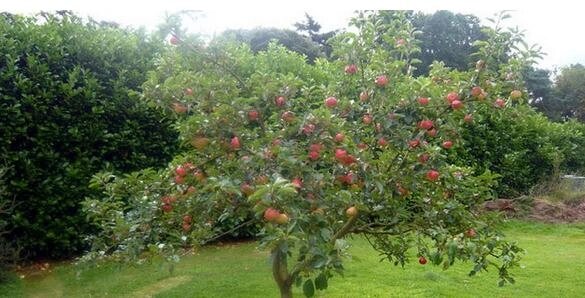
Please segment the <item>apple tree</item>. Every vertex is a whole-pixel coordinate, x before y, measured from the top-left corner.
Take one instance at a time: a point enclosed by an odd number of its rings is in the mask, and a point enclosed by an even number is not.
[[[94,185],[105,188],[105,199],[85,201],[86,212],[101,228],[100,233],[92,237],[93,249],[85,258],[112,258],[125,261],[140,261],[153,254],[163,254],[174,260],[187,249],[213,241],[219,236],[244,228],[256,227],[259,246],[270,251],[273,276],[282,297],[292,297],[292,285],[301,286],[306,297],[327,288],[329,278],[342,271],[352,236],[365,238],[388,262],[403,266],[413,258],[421,265],[429,263],[447,268],[458,260],[471,262],[470,276],[494,265],[502,284],[514,281],[508,270],[517,264],[522,250],[513,243],[505,241],[487,216],[478,211],[480,204],[491,197],[494,175],[489,172],[476,173],[473,168],[457,167],[447,162],[447,152],[461,145],[458,133],[467,126],[479,125],[472,112],[478,107],[491,108],[495,114],[513,104],[509,94],[515,83],[499,79],[502,71],[512,72],[530,61],[526,56],[516,55],[504,65],[489,65],[493,52],[486,47],[497,47],[503,34],[497,32],[481,46],[477,65],[465,72],[450,70],[438,62],[432,66],[429,76],[416,77],[412,75],[417,62],[413,57],[419,50],[415,29],[399,15],[390,22],[383,22],[378,13],[359,13],[350,23],[356,29],[338,35],[331,41],[335,61],[318,60],[312,66],[301,56],[273,43],[264,51],[254,54],[247,46],[226,42],[204,44],[191,37],[173,35],[167,51],[161,55],[157,67],[144,85],[144,99],[174,115],[184,151],[163,171],[145,170],[120,179],[106,173],[94,177]]]

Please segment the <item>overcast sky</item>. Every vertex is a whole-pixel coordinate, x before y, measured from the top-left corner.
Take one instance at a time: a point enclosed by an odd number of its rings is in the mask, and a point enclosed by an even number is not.
[[[540,67],[549,68],[577,63],[585,64],[585,40],[582,36],[583,24],[583,10],[577,1],[557,0],[549,4],[530,1],[493,0],[481,1],[444,0],[393,1],[389,0],[384,1],[370,0],[348,1],[343,0],[331,1],[307,0],[272,1],[250,0],[231,1],[217,0],[192,1],[168,0],[145,0],[141,1],[105,0],[94,1],[46,0],[11,1],[3,0],[0,6],[0,10],[16,13],[31,14],[43,10],[70,9],[82,15],[88,15],[96,19],[116,22],[124,25],[154,27],[163,20],[165,13],[186,9],[203,10],[204,16],[195,22],[188,24],[191,31],[212,35],[229,28],[252,28],[260,26],[268,27],[291,28],[293,23],[304,19],[304,13],[307,12],[321,24],[324,30],[340,29],[346,26],[354,11],[360,9],[411,9],[432,12],[439,9],[445,9],[457,12],[474,14],[482,18],[488,17],[501,10],[507,9],[512,10],[512,19],[506,23],[510,26],[517,26],[525,30],[527,42],[541,45],[547,55],[540,63]]]

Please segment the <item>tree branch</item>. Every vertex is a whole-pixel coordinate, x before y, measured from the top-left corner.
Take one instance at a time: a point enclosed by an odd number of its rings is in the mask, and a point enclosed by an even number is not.
[[[350,232],[354,225],[357,221],[358,215],[349,218],[349,220],[342,226],[340,230],[335,233],[331,239],[331,243],[334,244],[336,240],[341,238],[343,237]]]

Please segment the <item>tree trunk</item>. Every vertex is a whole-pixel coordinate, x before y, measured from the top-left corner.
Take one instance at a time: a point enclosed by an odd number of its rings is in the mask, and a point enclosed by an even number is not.
[[[285,288],[280,288],[280,290],[281,298],[292,298],[293,296],[292,289],[292,285],[289,285]]]
[[[284,242],[281,242],[277,247],[272,250],[273,274],[274,279],[278,286],[281,294],[281,298],[292,298],[292,280],[289,274],[287,266],[287,255],[282,250]]]

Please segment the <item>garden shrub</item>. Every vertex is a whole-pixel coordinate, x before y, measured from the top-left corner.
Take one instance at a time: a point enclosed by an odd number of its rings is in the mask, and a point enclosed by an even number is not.
[[[458,147],[457,153],[451,156],[460,164],[474,167],[479,171],[488,169],[500,175],[499,183],[496,189],[500,197],[510,198],[526,193],[537,184],[562,173],[583,171],[584,166],[584,153],[581,145],[584,141],[582,124],[571,122],[563,124],[551,122],[543,115],[537,112],[531,107],[523,105],[504,110],[501,114],[494,114],[490,110],[480,109],[474,114],[474,119],[478,120],[476,125],[470,125],[460,132],[465,146]]]
[[[4,13],[0,15],[0,153],[0,160],[9,170],[6,174],[6,193],[16,199],[17,205],[10,219],[8,240],[17,242],[27,257],[63,257],[79,251],[83,245],[82,237],[89,227],[79,203],[92,193],[88,187],[90,177],[96,172],[106,169],[117,172],[127,172],[143,168],[164,166],[176,150],[176,133],[171,126],[172,122],[159,111],[139,100],[140,85],[145,81],[147,71],[153,68],[153,60],[163,44],[159,39],[150,38],[142,31],[119,28],[115,25],[83,20],[67,12],[53,14],[42,13],[36,17],[25,17]]]

